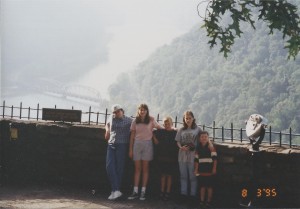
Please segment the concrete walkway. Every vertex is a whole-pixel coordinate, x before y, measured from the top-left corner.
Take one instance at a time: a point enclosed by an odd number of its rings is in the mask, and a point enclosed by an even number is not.
[[[102,209],[125,208],[162,209],[197,208],[198,207],[176,203],[176,200],[164,201],[160,200],[156,197],[148,197],[145,201],[137,200],[127,200],[126,198],[116,201],[111,201],[107,200],[108,194],[96,191],[94,195],[92,190],[84,189],[76,189],[54,186],[48,186],[44,187],[40,186],[26,186],[22,187],[10,186],[2,186],[0,189],[0,208],[15,209],[64,209],[69,208]]]

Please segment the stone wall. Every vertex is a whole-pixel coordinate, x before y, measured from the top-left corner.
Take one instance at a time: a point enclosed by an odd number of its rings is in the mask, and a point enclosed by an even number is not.
[[[1,119],[0,124],[0,177],[1,184],[53,184],[83,186],[93,189],[101,189],[109,191],[109,185],[105,169],[106,143],[104,139],[104,127],[98,126],[87,126],[45,122],[36,122]],[[266,197],[266,194],[262,194],[263,198],[256,198],[263,205],[275,207],[295,207],[300,206],[299,196],[300,152],[299,148],[292,149],[273,146],[261,146],[263,151],[255,155],[254,161],[248,144],[236,143],[215,143],[218,154],[218,165],[217,184],[215,192],[215,199],[228,198],[228,201],[246,201],[250,194],[252,184],[255,195],[258,189],[274,189],[276,197]],[[150,192],[159,192],[159,177],[154,160],[151,164],[149,187]],[[129,191],[132,185],[133,163],[128,160],[124,177],[123,191]],[[175,176],[174,189],[177,193],[179,188],[178,172]],[[13,130],[17,130],[17,136],[14,140],[11,133]],[[241,198],[243,188],[247,193],[247,198]]]

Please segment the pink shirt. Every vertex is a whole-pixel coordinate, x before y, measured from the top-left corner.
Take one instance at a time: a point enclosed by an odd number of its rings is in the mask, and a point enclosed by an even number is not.
[[[162,128],[162,126],[151,116],[150,115],[150,120],[149,124],[146,124],[142,123],[136,124],[136,119],[134,119],[131,125],[131,126],[130,130],[135,131],[135,140],[151,140],[153,135],[153,129],[156,128]]]

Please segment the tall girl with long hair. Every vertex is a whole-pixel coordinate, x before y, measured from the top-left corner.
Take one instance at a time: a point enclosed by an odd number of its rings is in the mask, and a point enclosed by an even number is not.
[[[178,158],[179,168],[180,172],[180,176],[181,194],[184,202],[186,200],[191,199],[196,201],[197,185],[197,179],[194,173],[194,163],[195,149],[198,137],[200,132],[202,131],[200,127],[198,127],[195,120],[194,115],[191,111],[186,111],[183,116],[183,127],[178,130],[175,140],[177,141],[177,146],[179,147]],[[190,185],[190,191],[188,191],[188,185]]]
[[[159,129],[163,127],[159,125],[159,124],[149,113],[149,107],[145,104],[140,104],[137,111],[136,117],[133,121],[131,125],[131,130],[129,150],[129,156],[134,162],[135,171],[134,172],[134,186],[132,195],[129,196],[128,199],[135,199],[139,197],[138,192],[139,194],[139,188],[138,190],[141,175],[142,173],[142,186],[139,200],[145,200],[146,189],[149,177],[149,163],[153,158],[153,144],[152,140],[153,134],[153,129],[155,128]]]

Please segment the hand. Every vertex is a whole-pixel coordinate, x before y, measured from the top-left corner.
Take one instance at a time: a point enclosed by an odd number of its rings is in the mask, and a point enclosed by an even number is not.
[[[133,159],[133,151],[131,150],[129,150],[129,158],[132,159]]]
[[[183,147],[182,145],[180,149],[184,151],[188,151],[189,150],[189,146],[185,145]]]
[[[198,171],[194,171],[195,176],[199,176],[200,174],[199,175]]]

